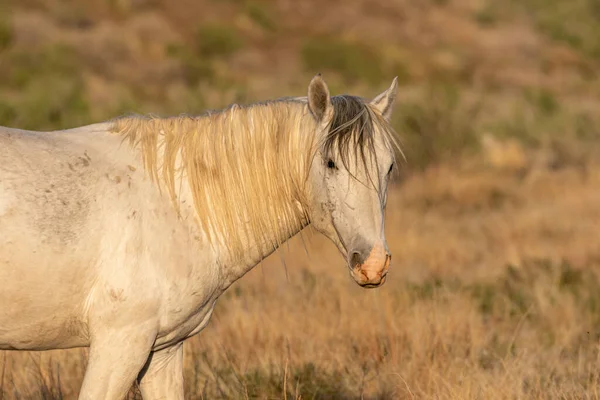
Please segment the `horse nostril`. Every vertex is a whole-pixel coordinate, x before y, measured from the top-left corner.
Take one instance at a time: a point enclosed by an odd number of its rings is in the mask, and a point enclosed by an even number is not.
[[[350,263],[353,268],[355,268],[363,264],[363,260],[361,255],[360,253],[355,251],[356,252],[352,252],[352,254],[350,258]]]
[[[387,253],[385,259],[384,266],[381,272],[380,273],[382,278],[386,276],[389,270],[391,259],[391,254]]]

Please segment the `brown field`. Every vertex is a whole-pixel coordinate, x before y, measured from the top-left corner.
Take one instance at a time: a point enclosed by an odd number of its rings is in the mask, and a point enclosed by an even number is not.
[[[77,126],[131,112],[173,114],[302,93],[313,74],[322,71],[333,92],[373,96],[385,88],[397,74],[402,84],[393,122],[403,140],[407,160],[389,195],[385,233],[394,256],[388,282],[379,289],[364,290],[351,281],[341,257],[330,242],[307,231],[231,287],[218,303],[209,327],[186,343],[186,394],[188,399],[555,399],[600,398],[600,75],[600,7],[596,0],[508,0],[503,2],[464,0],[253,1],[81,0],[0,0],[0,125],[42,130]],[[84,374],[86,349],[27,353],[0,352],[0,399],[75,399]]]
[[[185,360],[188,398],[297,398],[309,399],[490,398],[598,398],[599,382],[600,261],[597,222],[600,218],[600,167],[591,165],[586,175],[572,167],[540,172],[529,180],[491,170],[440,168],[408,179],[391,191],[386,231],[395,262],[388,282],[380,289],[364,290],[352,282],[336,249],[317,235],[304,234],[305,246],[298,237],[279,255],[274,255],[233,286],[219,303],[210,326],[187,344]],[[2,355],[4,398],[74,398],[82,378],[86,352],[82,350]]]

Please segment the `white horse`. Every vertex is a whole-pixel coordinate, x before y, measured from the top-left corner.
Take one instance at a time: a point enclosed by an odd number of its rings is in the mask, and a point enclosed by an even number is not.
[[[350,275],[363,287],[378,287],[385,282],[391,256],[384,236],[384,214],[389,175],[393,168],[397,140],[389,122],[398,82],[371,101],[348,95],[330,97],[328,87],[319,74],[309,84],[307,97],[275,100],[191,117],[156,118],[135,116],[63,131],[41,133],[0,127],[0,350],[39,350],[90,347],[89,360],[78,399],[122,399],[137,379],[144,399],[183,399],[182,343],[206,327],[218,297],[231,285],[291,237],[310,224],[334,242],[347,259]]]

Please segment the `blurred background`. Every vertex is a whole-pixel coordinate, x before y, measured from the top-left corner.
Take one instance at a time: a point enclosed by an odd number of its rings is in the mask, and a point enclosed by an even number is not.
[[[0,0],[0,125],[33,130],[64,129],[105,120],[130,112],[166,115],[190,113],[284,96],[304,96],[311,77],[321,71],[333,94],[378,95],[398,75],[400,86],[393,119],[407,158],[390,191],[385,229],[393,257],[389,282],[377,290],[364,290],[352,282],[334,245],[308,230],[231,287],[218,304],[209,327],[186,343],[186,398],[260,399],[549,398],[598,398],[600,318],[600,164],[600,2],[596,0],[329,0]],[[0,352],[0,399],[76,399],[88,352],[80,350],[21,353]],[[134,387],[129,397],[140,397]]]

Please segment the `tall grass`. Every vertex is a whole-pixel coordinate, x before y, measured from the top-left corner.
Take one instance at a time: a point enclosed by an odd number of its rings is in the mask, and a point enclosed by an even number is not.
[[[287,275],[276,254],[239,281],[220,299],[209,327],[186,343],[184,360],[187,398],[259,399],[276,398],[301,399],[496,398],[594,398],[598,390],[598,312],[600,305],[599,248],[590,219],[600,215],[595,187],[600,181],[597,169],[585,183],[570,169],[543,172],[538,180],[524,185],[509,175],[502,176],[490,170],[456,172],[447,168],[413,177],[390,194],[386,236],[395,259],[388,283],[376,290],[364,290],[352,282],[336,249],[319,236],[306,235],[308,255],[300,238],[294,238],[285,252]],[[2,386],[5,399],[24,398],[72,399],[77,395],[86,361],[84,350],[73,350],[44,353],[3,353],[6,364]],[[494,200],[494,193],[503,193],[507,201]],[[558,189],[567,196],[551,196]],[[423,206],[426,201],[434,201],[435,207]]]

